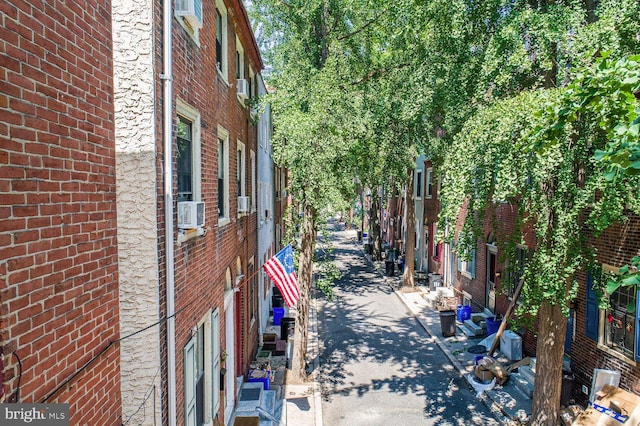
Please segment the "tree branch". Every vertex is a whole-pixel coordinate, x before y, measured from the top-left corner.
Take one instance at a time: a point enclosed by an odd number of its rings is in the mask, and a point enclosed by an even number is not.
[[[358,29],[350,33],[346,34],[342,36],[337,39],[338,41],[342,41],[347,39],[361,32],[375,22],[387,12],[388,8],[386,8],[383,10],[376,16],[361,27]]]
[[[410,65],[409,63],[401,63],[389,67],[377,69],[371,71],[359,80],[353,82],[350,84],[355,85],[360,84],[378,76],[383,75],[391,71],[404,68]]]

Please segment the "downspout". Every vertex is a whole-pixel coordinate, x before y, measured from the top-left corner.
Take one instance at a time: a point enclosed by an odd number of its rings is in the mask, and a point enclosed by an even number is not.
[[[163,73],[161,77],[163,85],[163,105],[164,179],[165,227],[165,250],[166,282],[167,351],[168,397],[168,425],[176,426],[176,372],[175,331],[175,300],[174,243],[173,198],[172,193],[173,187],[172,172],[172,125],[173,121],[172,94],[172,0],[163,0]]]

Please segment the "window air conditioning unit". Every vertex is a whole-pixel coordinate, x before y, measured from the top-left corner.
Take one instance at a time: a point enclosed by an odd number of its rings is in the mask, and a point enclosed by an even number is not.
[[[204,202],[186,201],[182,202],[178,202],[178,229],[193,229],[204,226],[205,220],[205,206]]]
[[[248,80],[244,79],[238,79],[237,82],[237,95],[241,100],[248,99],[249,97],[249,87]]]
[[[176,0],[175,7],[175,12],[177,16],[181,16],[188,22],[190,26],[196,29],[202,28],[202,0]]]
[[[239,196],[238,199],[238,212],[248,212],[249,210],[249,197],[247,196]]]

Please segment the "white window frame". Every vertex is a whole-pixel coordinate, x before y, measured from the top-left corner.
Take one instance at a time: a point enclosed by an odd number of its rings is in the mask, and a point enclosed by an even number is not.
[[[251,212],[256,212],[257,207],[256,204],[256,199],[255,182],[257,178],[256,173],[257,169],[256,168],[256,155],[254,151],[250,150],[251,173],[250,186],[251,208]]]
[[[218,213],[218,227],[231,223],[229,202],[230,198],[229,191],[229,181],[230,177],[229,172],[229,150],[230,136],[228,131],[219,125],[217,129],[218,133],[218,138],[224,141],[223,161],[224,171],[224,177],[223,175],[224,183],[223,193],[224,201],[224,211]]]
[[[627,354],[620,350],[610,346],[606,333],[608,332],[607,328],[611,326],[608,322],[608,318],[607,316],[608,310],[601,309],[599,310],[598,349],[599,349],[631,366],[636,366],[639,364],[635,360],[636,347],[639,343],[634,335],[634,347],[631,354]],[[621,268],[607,264],[601,264],[603,274],[609,273],[612,274],[619,274]],[[638,327],[638,312],[635,312],[635,327]],[[636,290],[636,298],[635,302],[637,311],[638,305],[638,294]],[[634,334],[636,330],[634,328]]]
[[[427,168],[426,171],[426,181],[424,190],[425,192],[425,198],[427,198],[431,199],[433,196],[433,168]]]
[[[198,349],[202,348],[204,357],[203,362],[204,392],[202,404],[203,404],[204,421],[210,424],[218,411],[212,411],[212,407],[215,407],[216,392],[219,401],[219,391],[215,392],[213,387],[216,381],[212,382],[214,370],[213,357],[213,348],[211,344],[215,342],[212,338],[211,320],[212,316],[210,310],[194,328],[198,331],[202,326],[204,342],[200,345],[198,341],[198,332],[194,333],[185,346],[183,363],[184,367],[184,414],[185,426],[196,426],[196,417],[198,401],[196,399],[196,369]],[[217,338],[218,352],[220,343]],[[219,381],[219,368],[218,370],[218,383]],[[219,323],[218,325],[218,335],[219,333]]]
[[[221,403],[220,392],[221,353],[220,324],[220,314],[219,309],[212,312],[210,318],[211,352],[211,374],[210,379],[211,386],[207,386],[207,388],[212,389],[211,398],[211,422],[215,418],[220,408]]]
[[[476,250],[472,248],[472,252],[469,260],[463,260],[463,258],[467,256],[459,255],[458,258],[458,269],[461,273],[469,278],[475,278],[476,272]]]
[[[179,98],[176,99],[176,114],[191,122],[192,126],[192,201],[202,201],[201,178],[202,173],[201,158],[201,116],[199,111]],[[176,145],[177,143],[177,135],[176,137]]]
[[[236,192],[239,197],[246,196],[246,149],[245,144],[238,140],[237,143],[237,150],[236,161],[240,163],[236,165],[236,182],[239,187]],[[239,217],[243,214],[238,211],[237,213]]]
[[[221,76],[228,85],[228,70],[229,66],[228,55],[228,13],[225,5],[224,4],[223,0],[216,0],[216,10],[220,13],[222,22],[221,47],[222,47],[221,58],[221,62],[220,67],[217,67],[217,60],[216,63],[216,67]],[[217,22],[216,24],[216,32],[217,30]]]
[[[236,45],[236,75],[237,79],[246,79],[245,72],[245,60],[244,49],[237,35],[235,39]]]

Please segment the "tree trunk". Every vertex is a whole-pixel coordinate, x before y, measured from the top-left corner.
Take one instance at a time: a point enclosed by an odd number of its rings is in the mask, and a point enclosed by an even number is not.
[[[568,319],[563,315],[560,304],[551,305],[546,300],[541,306],[538,313],[539,322],[536,352],[537,362],[531,419],[530,426],[556,426],[559,420],[562,377],[562,365],[566,330]]]
[[[409,178],[406,193],[406,209],[405,250],[405,266],[403,274],[403,286],[411,288],[415,286],[414,274],[415,258],[415,205],[413,193],[414,183],[414,171],[412,168],[409,173]]]
[[[293,357],[291,361],[291,370],[287,372],[287,383],[304,383],[307,377],[306,366],[306,360],[308,333],[308,329],[309,307],[311,298],[311,294],[313,270],[313,254],[317,237],[317,233],[315,225],[316,215],[315,209],[309,206],[305,206],[304,211],[304,215],[302,227],[301,248],[297,278],[300,293],[300,297],[297,303],[297,315],[295,323],[295,331]]]
[[[380,200],[379,195],[376,191],[372,193],[372,198],[371,209],[369,213],[370,221],[370,234],[369,238],[372,245],[372,255],[373,259],[378,261],[382,259],[381,253],[382,251],[381,231],[379,215],[380,209]]]

